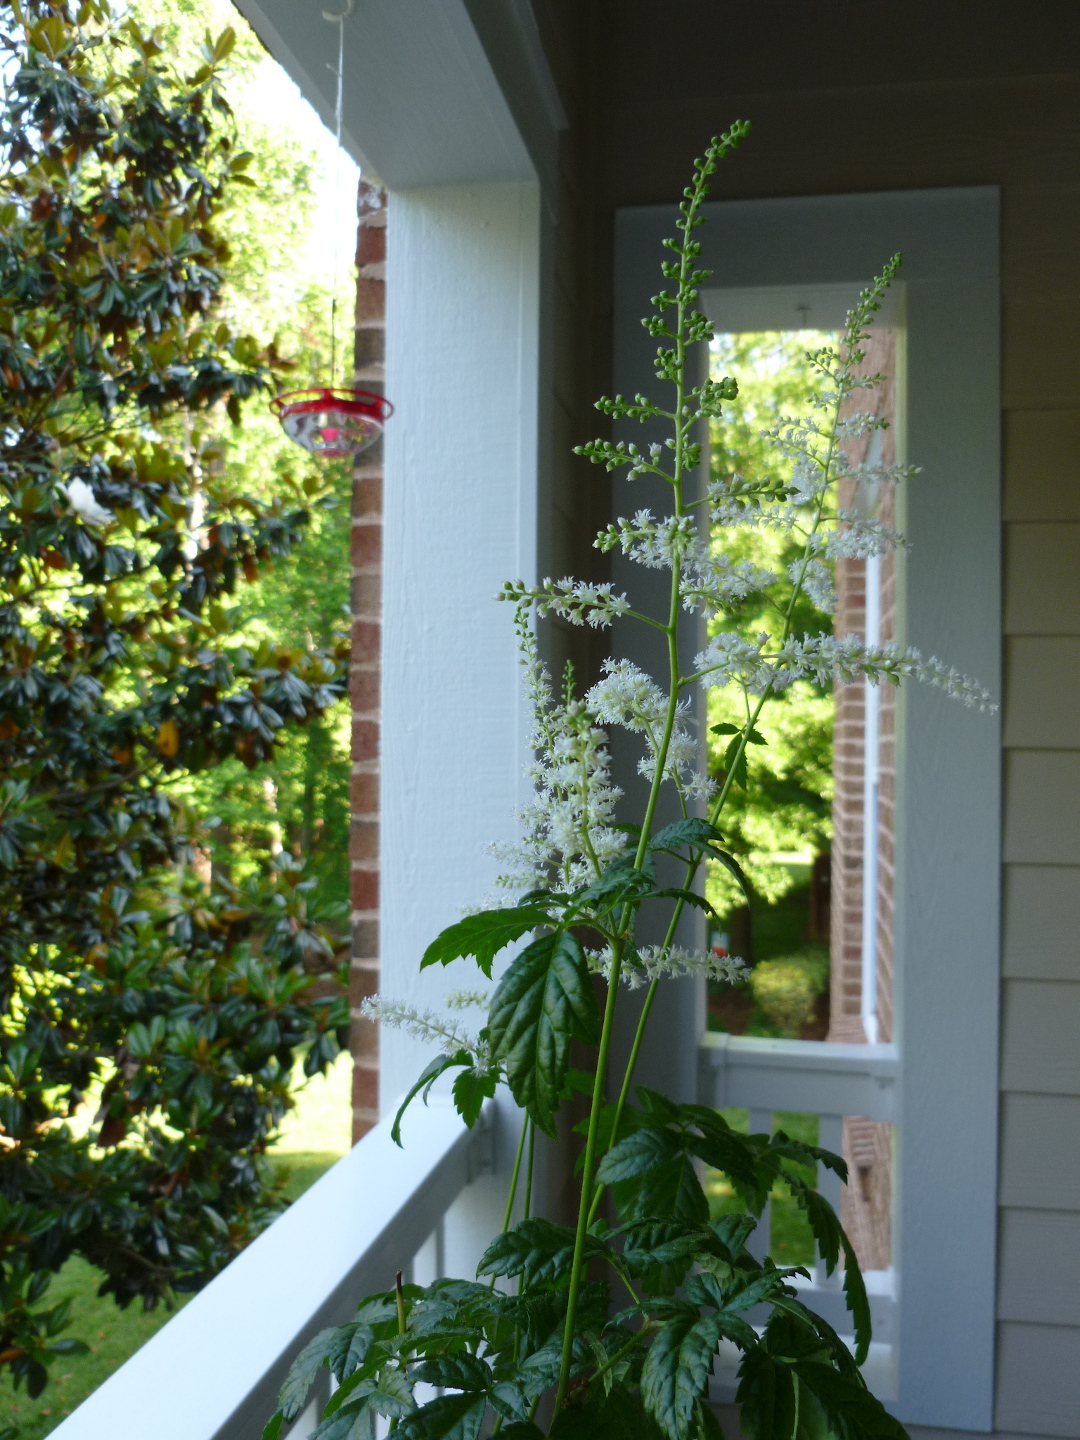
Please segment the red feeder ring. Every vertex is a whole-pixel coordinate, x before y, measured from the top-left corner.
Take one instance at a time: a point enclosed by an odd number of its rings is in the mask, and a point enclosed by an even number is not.
[[[359,389],[327,387],[300,390],[275,397],[269,405],[290,439],[313,455],[340,458],[358,454],[376,441],[382,434],[385,420],[393,413],[393,406],[381,395]]]

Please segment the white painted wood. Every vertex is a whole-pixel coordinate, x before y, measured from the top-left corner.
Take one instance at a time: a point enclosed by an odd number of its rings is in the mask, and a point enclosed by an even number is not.
[[[489,1141],[482,1125],[470,1135],[451,1106],[435,1099],[429,1108],[416,1107],[403,1122],[404,1151],[391,1142],[389,1119],[375,1128],[159,1331],[52,1433],[60,1440],[114,1440],[122,1434],[153,1436],[155,1440],[256,1440],[276,1406],[276,1394],[297,1352],[323,1327],[348,1321],[362,1295],[391,1288],[397,1268],[404,1269],[478,1166],[473,1153]]]
[[[535,26],[518,0],[494,14],[491,7],[466,0],[356,0],[344,24],[345,78],[342,142],[364,170],[377,174],[392,189],[470,182],[485,183],[543,177],[549,187],[554,183],[556,134],[565,123]],[[236,0],[237,6],[327,124],[332,126],[337,29],[322,18],[322,10],[344,8],[319,0]]]
[[[857,1045],[808,1041],[790,1041],[708,1032],[701,1037],[698,1102],[721,1108],[730,1106],[768,1111],[782,1110],[839,1116],[850,1115],[891,1122],[899,1121],[898,1087],[899,1061],[897,1048],[893,1044]]]
[[[446,187],[390,195],[388,222],[392,236],[387,269],[387,389],[397,408],[385,449],[381,806],[381,992],[423,1008],[436,1008],[448,990],[486,985],[472,961],[420,972],[420,957],[439,931],[492,891],[498,865],[484,848],[516,834],[515,808],[524,801],[527,725],[511,610],[494,599],[505,580],[535,576],[537,541],[537,422],[539,389],[540,203],[536,184]],[[473,1188],[465,1215],[456,1207],[447,1221],[446,1263],[450,1273],[470,1275],[486,1242],[499,1228],[519,1122],[512,1103],[501,1100],[497,1168],[500,1176]],[[380,1043],[380,1093],[386,1110],[431,1059],[431,1047],[384,1027]]]
[[[1080,980],[1080,867],[1057,866],[1009,865],[1005,876],[1003,950],[1005,976],[1015,978]]]
[[[903,1060],[904,1129],[900,1146],[895,1242],[900,1265],[899,1414],[912,1422],[984,1430],[991,1425],[993,1381],[1000,850],[1000,738],[998,721],[951,705],[937,692],[913,689],[901,700],[898,798],[895,1026]],[[903,524],[913,543],[900,568],[902,638],[978,676],[1000,693],[1000,524],[998,199],[992,188],[723,203],[709,207],[710,224],[697,233],[718,290],[857,284],[899,249],[904,252],[903,409],[896,432],[923,473],[904,498]],[[637,323],[659,286],[660,240],[673,229],[674,206],[621,211],[616,220],[615,390],[651,392],[653,343]],[[691,1024],[692,1006],[675,993],[659,1020],[650,1064],[678,1075],[680,1038]],[[657,502],[647,486],[615,481],[616,514]],[[650,580],[617,565],[615,579],[639,600]],[[647,426],[620,431],[627,438],[650,440]],[[655,658],[645,645],[635,655],[641,664]]]

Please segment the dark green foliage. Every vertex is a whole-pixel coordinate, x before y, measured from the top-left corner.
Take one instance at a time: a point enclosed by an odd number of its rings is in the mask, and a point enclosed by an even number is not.
[[[0,817],[0,1204],[34,1209],[35,1224],[0,1224],[0,1359],[36,1394],[67,1315],[34,1309],[50,1274],[75,1250],[103,1271],[103,1291],[148,1306],[204,1283],[268,1223],[279,1207],[262,1155],[290,1102],[290,1070],[301,1052],[309,1075],[326,1068],[346,1031],[345,1004],[310,999],[312,979],[335,971],[334,913],[314,897],[302,863],[284,856],[274,872],[241,887],[197,878],[191,863],[207,839],[184,799],[183,781],[230,759],[252,769],[272,759],[285,733],[321,718],[345,690],[345,649],[238,640],[231,597],[301,543],[324,482],[288,483],[266,501],[238,489],[226,472],[226,437],[247,400],[267,394],[282,366],[272,347],[233,333],[218,312],[227,253],[214,216],[231,187],[245,185],[248,159],[236,146],[218,75],[235,39],[227,30],[189,78],[170,73],[160,41],[91,0],[76,15],[64,4],[32,0],[11,14],[0,42],[6,81],[0,223]],[[92,1134],[78,1137],[66,1124],[92,1097],[99,1108]]]
[[[515,1099],[526,1108],[541,1128],[554,1135],[554,1116],[569,1064],[569,1051],[572,1038],[595,1044],[599,1037],[599,1023],[595,999],[581,946],[571,933],[563,931],[535,939],[511,964],[492,997],[488,1026],[494,1057],[505,1064],[507,1080]]]

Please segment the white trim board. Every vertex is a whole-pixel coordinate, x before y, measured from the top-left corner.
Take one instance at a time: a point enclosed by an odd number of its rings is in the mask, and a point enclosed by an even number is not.
[[[520,0],[503,9],[468,0],[356,0],[344,23],[343,144],[365,172],[377,175],[391,189],[473,182],[528,181],[540,176],[549,190],[555,182],[557,133],[566,123],[534,21]],[[323,0],[233,0],[275,59],[282,65],[332,130],[338,28],[323,18],[323,11],[343,8]]]
[[[974,714],[932,690],[912,686],[903,691],[899,707],[895,1023],[901,1059],[901,1130],[893,1245],[899,1275],[898,1412],[904,1422],[979,1431],[992,1429],[996,1246],[1000,865],[1000,726],[996,716]],[[906,399],[897,439],[923,471],[904,495],[901,522],[911,541],[900,575],[901,638],[978,677],[1000,696],[1000,460],[998,192],[984,187],[709,204],[707,225],[696,232],[715,289],[727,292],[729,311],[745,325],[749,291],[762,291],[757,329],[773,324],[778,287],[859,287],[897,250],[903,251]],[[653,342],[638,323],[658,287],[662,237],[673,233],[674,205],[623,210],[616,215],[614,392],[654,392]],[[651,1039],[654,1067],[662,1069],[690,1043],[691,1001],[671,1002]],[[664,502],[639,481],[614,481],[614,514]],[[639,591],[653,577],[616,565],[616,587]],[[616,428],[618,438],[651,439],[637,424]]]

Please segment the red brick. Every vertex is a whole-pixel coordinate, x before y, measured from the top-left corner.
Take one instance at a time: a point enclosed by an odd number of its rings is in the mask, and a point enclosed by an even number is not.
[[[352,814],[357,815],[377,814],[379,807],[379,777],[377,773],[352,773],[350,781],[350,809]]]
[[[353,575],[351,582],[351,600],[353,617],[378,618],[381,612],[382,590],[382,582],[381,571],[373,569],[365,569]]]
[[[377,712],[380,700],[380,672],[377,666],[357,666],[352,667],[350,674],[350,700],[354,712]]]
[[[377,821],[367,820],[352,820],[350,824],[350,838],[349,851],[350,859],[356,861],[377,861],[379,857],[379,825]]]
[[[352,660],[358,663],[377,661],[380,655],[381,643],[381,625],[376,621],[356,620],[352,627]],[[355,754],[353,758],[366,758]]]
[[[349,1000],[350,1008],[355,1009],[359,1008],[363,1001],[376,993],[378,989],[379,975],[377,967],[363,968],[353,965],[350,972]]]
[[[355,869],[351,870],[350,881],[351,901],[353,910],[374,911],[378,909],[379,879],[378,871],[374,869]]]
[[[354,521],[361,520],[371,520],[382,515],[382,472],[360,474],[354,479],[352,501],[352,516]]]
[[[376,918],[353,919],[352,930],[352,955],[354,964],[353,968],[358,968],[356,962],[377,962],[379,955],[379,924]]]
[[[358,230],[356,261],[358,266],[384,261],[386,257],[386,228],[382,226],[369,226],[361,225]]]
[[[382,554],[382,526],[380,522],[358,522],[354,520],[352,527],[350,541],[350,558],[354,566],[381,564]]]
[[[362,1065],[356,1064],[353,1071],[352,1098],[353,1108],[363,1110],[376,1110],[378,1105],[378,1071]]]
[[[386,313],[385,290],[385,281],[362,276],[357,282],[357,293],[355,314],[357,322],[384,319]]]

